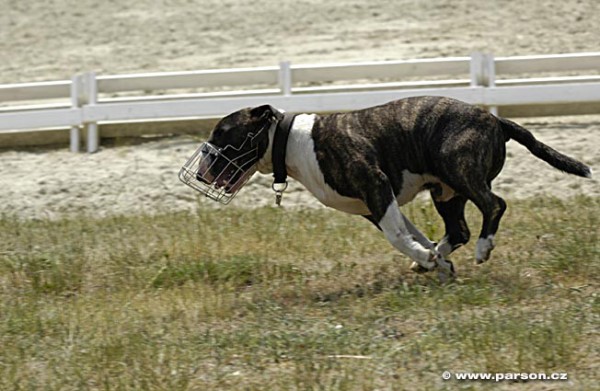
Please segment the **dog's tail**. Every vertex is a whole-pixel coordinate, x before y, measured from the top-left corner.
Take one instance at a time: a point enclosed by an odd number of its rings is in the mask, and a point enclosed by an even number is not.
[[[559,152],[537,140],[531,132],[519,125],[509,120],[502,118],[498,118],[502,128],[506,136],[513,139],[524,146],[535,156],[545,161],[554,167],[562,171],[587,178],[591,178],[592,174],[590,167],[578,161]]]

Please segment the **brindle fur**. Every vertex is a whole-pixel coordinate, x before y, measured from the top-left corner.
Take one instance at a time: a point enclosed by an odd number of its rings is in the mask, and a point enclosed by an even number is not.
[[[488,184],[499,173],[504,162],[506,137],[496,118],[480,108],[446,98],[425,97],[404,99],[373,108],[347,113],[335,114],[318,118],[313,129],[316,155],[328,184],[342,195],[355,198],[384,197],[376,202],[382,207],[371,209],[374,221],[379,221],[391,199],[391,192],[382,191],[378,194],[364,194],[383,186],[391,186],[393,194],[398,194],[403,184],[402,170],[407,170],[416,174],[430,174],[439,178],[459,193],[478,193],[470,189]]]
[[[312,131],[317,159],[328,184],[342,195],[364,200],[372,214],[368,219],[377,225],[392,199],[391,192],[385,190],[391,186],[394,195],[398,195],[403,183],[402,171],[406,170],[418,174],[429,174],[438,178],[456,192],[456,196],[446,201],[438,201],[439,185],[429,185],[436,208],[444,220],[447,238],[453,250],[469,241],[470,235],[464,216],[464,208],[467,200],[474,202],[483,215],[484,219],[479,237],[485,238],[497,231],[500,220],[506,208],[506,201],[491,192],[491,182],[501,172],[505,159],[505,144],[512,136],[531,149],[543,149],[548,153],[533,153],[561,169],[583,176],[590,175],[586,166],[557,152],[534,139],[531,133],[510,121],[498,118],[481,108],[452,99],[440,97],[414,97],[363,110],[318,117]]]
[[[371,215],[365,216],[378,227],[388,207],[401,192],[404,180],[403,173],[424,174],[437,178],[454,191],[450,199],[441,197],[442,191],[439,183],[426,183],[422,188],[430,190],[437,210],[444,220],[446,233],[444,238],[451,252],[469,241],[470,235],[464,216],[465,203],[471,200],[483,214],[483,221],[479,237],[486,238],[496,233],[501,218],[506,209],[505,201],[493,193],[491,187],[492,180],[501,172],[505,159],[505,143],[511,138],[526,146],[533,154],[559,169],[580,176],[592,176],[587,166],[558,152],[536,140],[531,133],[513,122],[494,116],[484,109],[452,99],[440,97],[415,97],[395,101],[379,106],[351,112],[316,116],[312,131],[316,158],[327,185],[343,196],[359,199],[366,204]],[[211,141],[217,145],[223,140],[232,143],[243,140],[247,132],[255,132],[267,123],[281,119],[281,113],[268,105],[252,109],[245,109],[224,118],[213,131]],[[259,145],[259,159],[267,151],[269,142],[267,131],[256,138]]]

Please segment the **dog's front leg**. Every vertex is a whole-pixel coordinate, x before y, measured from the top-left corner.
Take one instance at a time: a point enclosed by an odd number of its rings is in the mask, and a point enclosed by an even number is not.
[[[416,241],[423,245],[426,249],[430,249],[436,247],[436,243],[430,240],[416,227],[414,225],[406,216],[401,213],[405,224],[408,230]],[[374,219],[372,215],[362,215],[367,219],[376,226],[377,229],[382,230],[380,226],[379,227],[379,222]]]
[[[426,248],[413,237],[406,224],[403,216],[395,200],[389,204],[379,224],[387,240],[397,249],[426,269],[430,270],[436,267],[434,256],[434,252],[430,249]]]
[[[427,249],[414,238],[414,231],[419,232],[406,217],[401,213],[395,199],[388,206],[379,224],[386,237],[391,244],[400,251],[409,257],[421,267],[428,271],[438,267],[439,272],[438,276],[441,282],[445,282],[450,278],[454,277],[454,269],[452,263],[448,261],[434,248]],[[408,224],[411,225],[409,230]]]
[[[427,249],[431,249],[436,247],[436,243],[433,242],[424,235],[405,215],[401,213],[401,215],[408,230],[415,240],[425,247]]]
[[[426,270],[432,270],[438,267],[440,281],[444,282],[449,278],[454,276],[454,269],[451,263],[445,260],[443,256],[433,247],[425,248],[429,241],[424,235],[420,233],[400,211],[396,198],[386,175],[378,170],[373,171],[369,170],[365,172],[358,170],[361,179],[370,178],[370,182],[360,187],[362,198],[371,213],[370,220],[376,223],[383,232],[387,240],[397,249]],[[423,241],[425,245],[416,240],[412,233],[418,233],[417,237]]]
[[[439,251],[439,246],[437,246],[435,242],[433,242],[426,237],[405,215],[400,212],[406,226],[408,230],[415,240],[429,250],[435,249],[444,259],[446,255]],[[425,268],[416,262],[412,262],[410,269],[417,273],[425,273],[431,270]],[[451,261],[446,261],[449,262],[451,265]]]

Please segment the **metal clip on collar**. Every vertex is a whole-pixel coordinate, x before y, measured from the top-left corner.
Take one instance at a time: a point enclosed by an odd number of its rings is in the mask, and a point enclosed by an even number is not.
[[[272,188],[275,193],[276,199],[275,197],[275,202],[277,206],[281,205],[282,196],[284,191],[286,190],[288,186],[288,182],[286,181],[283,183],[275,183],[275,181],[272,185]]]

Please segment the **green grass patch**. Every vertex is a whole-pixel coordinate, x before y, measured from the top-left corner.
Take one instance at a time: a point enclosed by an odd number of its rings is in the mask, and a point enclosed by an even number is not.
[[[368,221],[329,210],[238,209],[202,210],[195,214],[170,213],[154,216],[121,216],[99,219],[86,216],[55,221],[0,217],[0,389],[91,390],[323,389],[340,390],[387,389],[488,389],[492,384],[442,382],[443,370],[485,372],[568,372],[572,387],[591,390],[597,382],[599,313],[597,293],[599,272],[598,227],[600,199],[582,197],[566,201],[544,198],[509,203],[491,261],[483,265],[473,265],[474,241],[451,256],[460,275],[455,282],[441,286],[433,275],[415,275],[408,270],[409,260],[395,251]],[[434,240],[444,234],[441,222],[430,203],[413,203],[403,211]],[[475,237],[481,220],[477,211],[469,205],[466,215]],[[520,389],[541,389],[549,383],[531,382],[520,385]]]

